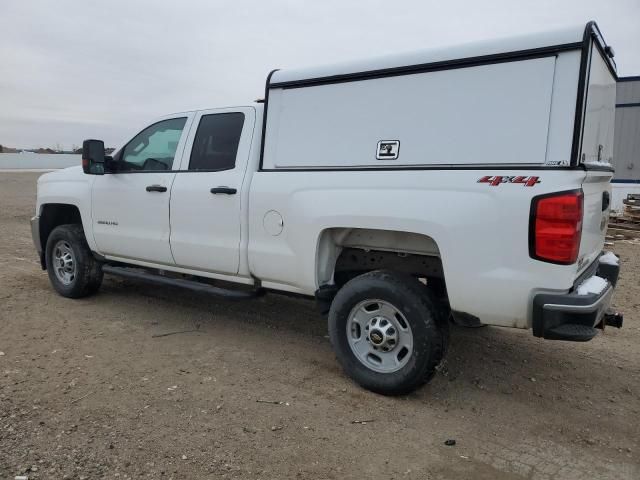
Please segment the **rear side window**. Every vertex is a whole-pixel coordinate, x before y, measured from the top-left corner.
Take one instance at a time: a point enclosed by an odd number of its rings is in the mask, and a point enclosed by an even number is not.
[[[245,117],[243,113],[235,112],[206,115],[201,118],[195,137],[190,159],[189,170],[226,170],[235,168],[236,156]]]

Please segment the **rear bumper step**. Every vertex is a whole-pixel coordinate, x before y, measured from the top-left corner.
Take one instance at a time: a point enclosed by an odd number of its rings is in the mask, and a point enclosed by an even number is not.
[[[552,340],[580,341],[584,342],[592,339],[598,333],[598,328],[604,329],[605,325],[621,328],[623,317],[621,313],[614,312],[609,308],[619,272],[619,265],[600,263],[595,274],[607,281],[607,285],[598,293],[578,294],[575,287],[572,292],[562,293],[538,293],[533,300],[533,318],[532,323],[534,336]]]
[[[192,280],[168,277],[144,270],[108,265],[102,265],[103,272],[109,274],[156,284],[182,288],[235,300],[240,300],[258,297],[264,294],[264,289],[244,290],[227,289]]]

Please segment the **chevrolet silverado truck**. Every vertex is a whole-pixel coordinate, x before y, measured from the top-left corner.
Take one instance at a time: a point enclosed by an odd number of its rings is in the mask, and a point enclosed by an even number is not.
[[[240,300],[270,291],[314,297],[328,318],[329,336],[337,357],[347,374],[363,387],[384,394],[405,394],[430,380],[447,352],[450,321],[467,326],[489,325],[527,329],[543,339],[590,341],[606,325],[621,326],[622,316],[609,308],[619,270],[618,257],[603,250],[610,205],[616,84],[614,56],[594,22],[580,28],[305,69],[275,70],[267,77],[264,99],[246,106],[183,112],[163,117],[141,130],[111,156],[106,156],[102,140],[85,140],[81,165],[39,177],[36,214],[31,223],[34,243],[54,289],[64,297],[80,298],[97,292],[105,274],[196,290]]]

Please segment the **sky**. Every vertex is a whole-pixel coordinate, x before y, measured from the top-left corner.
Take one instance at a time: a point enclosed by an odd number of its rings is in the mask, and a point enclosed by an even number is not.
[[[265,77],[274,68],[302,67],[427,48],[434,48],[578,25],[596,19],[608,43],[615,48],[619,76],[640,75],[640,0],[484,0],[361,1],[351,0],[182,0],[178,1],[148,0],[0,0],[0,144],[20,148],[63,146],[67,149],[81,144],[84,138],[100,138],[113,147],[120,145],[155,118],[172,112],[246,104],[264,96]]]

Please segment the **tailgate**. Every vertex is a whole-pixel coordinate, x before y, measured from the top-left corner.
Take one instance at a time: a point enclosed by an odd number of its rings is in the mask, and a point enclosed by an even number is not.
[[[611,192],[610,181],[613,173],[606,171],[592,171],[588,170],[582,186],[584,197],[582,234],[578,260],[578,271],[591,264],[603,250],[610,208]]]

